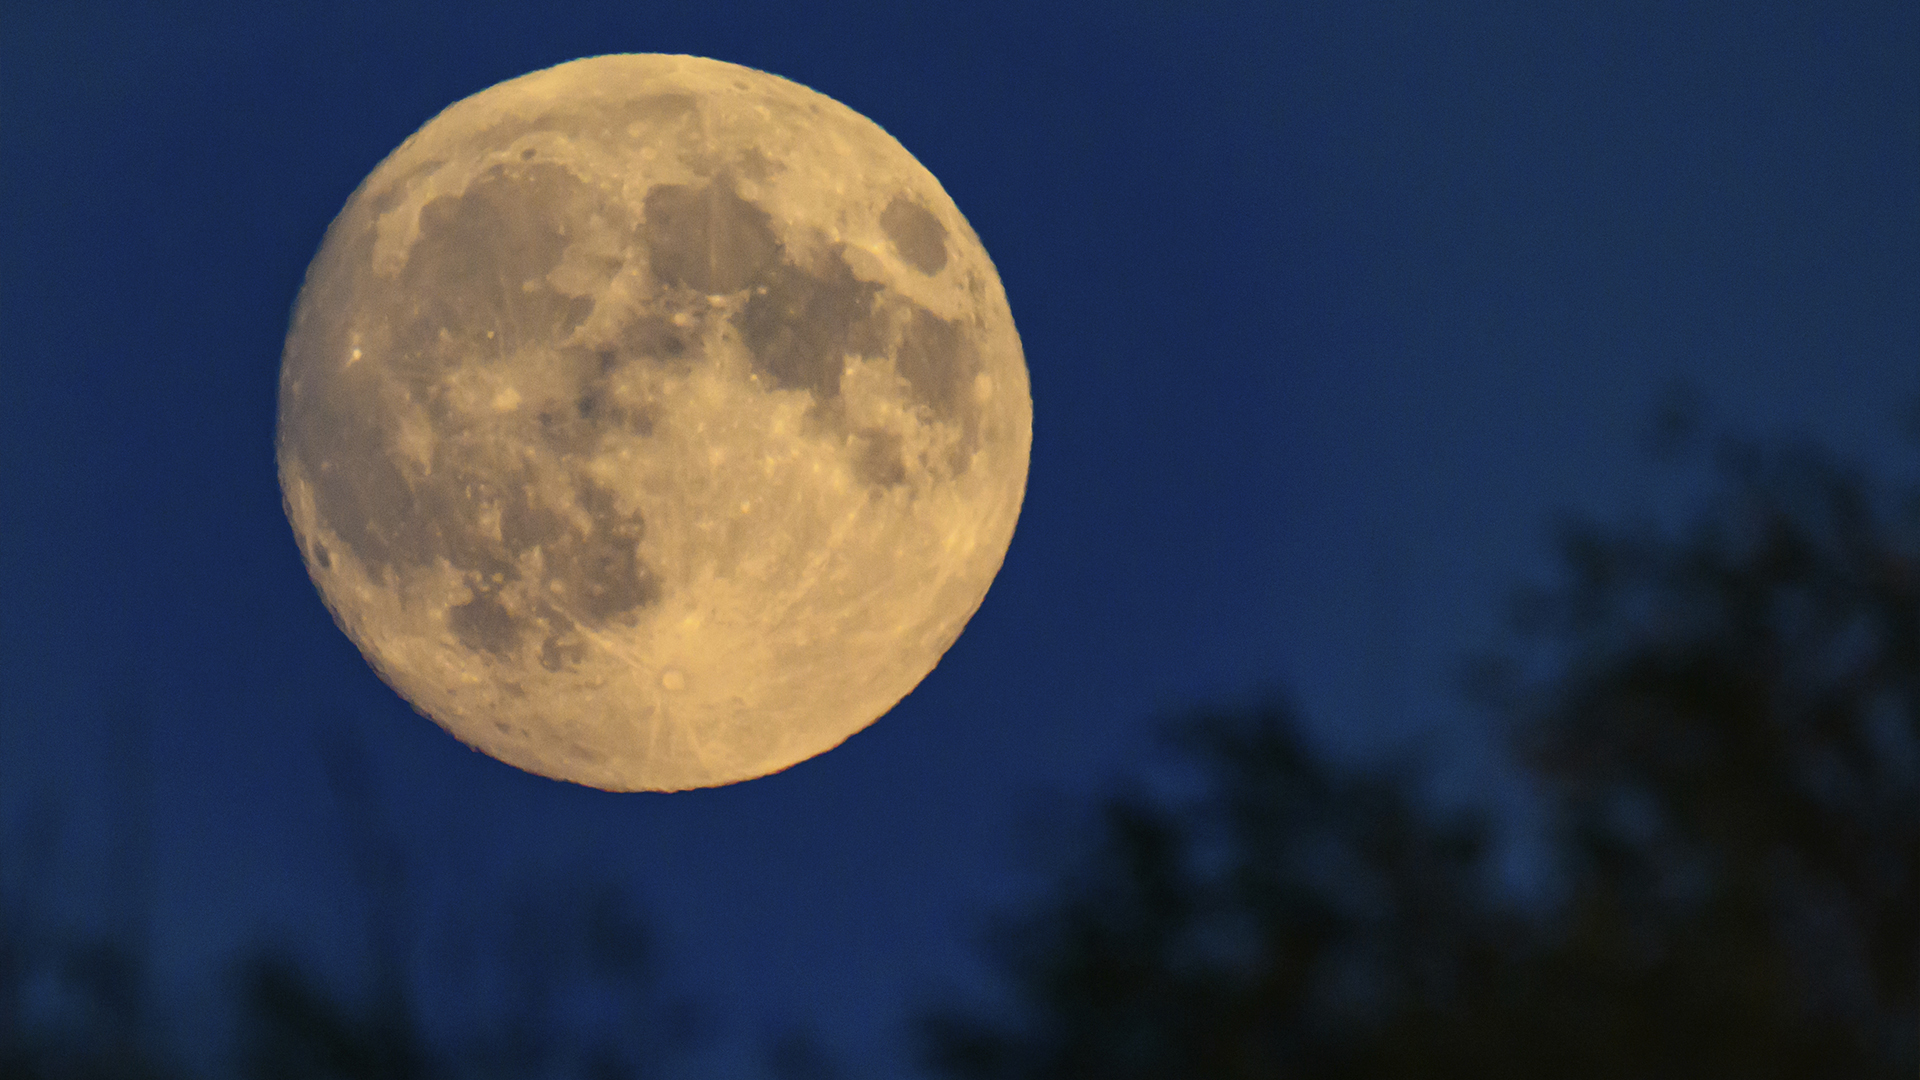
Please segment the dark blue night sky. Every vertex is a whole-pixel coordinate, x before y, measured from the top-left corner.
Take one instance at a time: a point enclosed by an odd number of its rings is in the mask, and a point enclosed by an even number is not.
[[[1493,632],[1506,590],[1547,571],[1550,514],[1657,515],[1683,503],[1698,478],[1662,471],[1642,453],[1650,415],[1688,386],[1717,425],[1814,436],[1891,471],[1912,467],[1900,424],[1920,391],[1920,12],[1913,3],[1475,5],[1176,2],[1129,4],[15,3],[0,13],[0,836],[0,883],[57,925],[113,926],[149,882],[158,985],[185,1032],[211,1030],[235,949],[277,935],[345,981],[361,969],[365,896],[319,749],[355,731],[406,870],[407,932],[431,1006],[450,1016],[466,1006],[445,956],[530,881],[597,872],[631,889],[661,944],[664,980],[710,1006],[717,1075],[788,1027],[810,1028],[856,1077],[903,1075],[902,1018],[943,988],[978,988],[977,928],[1029,882],[1032,822],[1146,760],[1152,720],[1180,707],[1287,691],[1332,754],[1355,758],[1417,747],[1443,794],[1480,793],[1524,810],[1452,687],[1459,659]],[[289,308],[327,224],[365,173],[441,107],[498,81],[572,58],[610,52],[685,52],[758,67],[814,87],[879,122],[938,176],[995,258],[1025,345],[1035,404],[1032,480],[1006,566],[968,630],[929,679],[888,716],[835,751],[758,782],[679,795],[615,795],[543,780],[472,753],[389,692],[332,622],[305,573],[280,506],[272,443],[277,372]],[[33,862],[35,822],[59,821],[51,860]],[[128,830],[151,841],[147,876],[127,869]]]

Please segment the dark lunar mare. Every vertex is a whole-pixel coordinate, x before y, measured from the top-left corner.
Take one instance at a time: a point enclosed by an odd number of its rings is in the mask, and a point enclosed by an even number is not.
[[[535,478],[520,455],[512,426],[494,418],[471,419],[445,399],[448,372],[466,365],[519,363],[567,338],[592,311],[592,298],[566,295],[545,282],[591,219],[615,212],[597,190],[557,164],[496,165],[457,196],[443,196],[422,207],[420,233],[396,282],[384,288],[361,270],[367,288],[348,306],[368,360],[338,368],[331,362],[352,349],[344,325],[315,343],[315,358],[290,385],[285,438],[313,486],[319,516],[373,576],[402,576],[445,559],[460,572],[474,596],[449,610],[448,627],[470,650],[500,656],[516,653],[529,630],[539,633],[542,662],[556,671],[585,655],[575,619],[597,626],[630,619],[661,594],[657,574],[637,556],[645,521],[575,473],[575,499],[594,519],[585,531],[534,498]],[[601,427],[617,424],[645,429],[651,418],[614,408],[583,390],[574,422],[556,425],[544,414],[538,421],[560,449],[589,451]],[[545,580],[559,582],[564,600],[540,603],[523,619],[502,602],[502,589],[521,580],[520,560],[538,547]],[[433,427],[431,468],[423,474],[403,466],[393,413],[403,407],[423,408]],[[633,328],[657,351],[672,355],[676,338],[663,323]],[[371,234],[351,245],[352,266],[371,263]],[[621,267],[610,262],[594,269],[602,288]],[[480,523],[497,520],[498,536]]]
[[[853,274],[839,245],[804,266],[781,244],[767,212],[740,196],[726,173],[701,184],[661,184],[648,191],[637,222],[608,194],[562,165],[540,161],[529,150],[527,160],[493,166],[457,195],[437,197],[422,208],[417,239],[396,282],[370,275],[373,234],[330,238],[295,330],[309,339],[283,385],[284,445],[312,485],[320,518],[375,579],[449,561],[474,594],[449,612],[449,629],[474,652],[507,657],[531,634],[549,671],[570,668],[586,654],[578,629],[631,621],[662,594],[658,575],[637,554],[646,523],[577,468],[614,428],[647,436],[659,418],[648,408],[617,400],[610,383],[629,363],[657,364],[683,372],[704,360],[697,346],[714,318],[725,317],[748,351],[753,372],[772,389],[807,391],[819,416],[847,440],[856,477],[876,488],[906,483],[908,472],[899,435],[849,426],[839,400],[845,355],[889,356],[929,418],[959,425],[964,443],[948,467],[961,472],[978,438],[979,412],[969,393],[981,365],[966,326]],[[583,530],[537,500],[515,420],[464,413],[447,400],[448,374],[465,366],[540,362],[544,356],[578,387],[570,407],[542,409],[530,433],[566,473],[593,525]],[[652,302],[597,348],[567,341],[594,310],[594,299],[554,290],[547,277],[597,220],[626,231],[660,288]],[[937,273],[947,261],[945,229],[918,203],[896,197],[880,221],[902,258],[921,273]],[[433,428],[431,469],[424,474],[403,465],[393,415],[401,409],[423,409]],[[501,596],[537,547],[545,580],[561,588],[522,617]],[[588,267],[599,296],[625,264],[607,257]],[[743,293],[746,300],[720,316],[705,297]],[[357,346],[368,359],[341,367],[338,359]],[[308,554],[324,569],[332,555],[317,544]],[[304,320],[344,312],[336,323],[309,327]]]
[[[930,210],[902,196],[895,196],[881,214],[880,224],[902,258],[924,275],[932,275],[944,268],[948,258],[945,242],[947,232]]]

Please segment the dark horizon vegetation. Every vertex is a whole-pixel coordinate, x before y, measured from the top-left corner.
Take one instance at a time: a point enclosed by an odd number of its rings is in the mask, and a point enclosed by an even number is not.
[[[1194,709],[1166,723],[1167,770],[1101,798],[1072,857],[1030,907],[1004,913],[986,946],[1006,991],[994,1002],[929,998],[913,1036],[928,1074],[948,1080],[1295,1078],[1911,1078],[1920,1066],[1920,492],[1876,478],[1816,445],[1726,437],[1710,445],[1719,483],[1679,530],[1566,522],[1557,529],[1562,579],[1517,595],[1507,645],[1471,664],[1465,692],[1494,718],[1541,805],[1544,890],[1522,897],[1501,874],[1499,824],[1481,809],[1434,809],[1419,760],[1358,767],[1327,762],[1308,746],[1288,705]],[[454,1021],[425,1016],[403,858],[390,841],[378,784],[350,729],[321,752],[351,848],[368,919],[362,984],[344,989],[302,965],[294,949],[266,945],[224,963],[234,1018],[217,1075],[254,1078],[668,1077],[713,1031],[701,1007],[674,994],[640,909],[616,887],[591,880],[540,883],[473,928],[457,970],[469,1009]],[[123,930],[78,938],[61,934],[43,883],[58,854],[57,829],[19,843],[11,822],[0,855],[0,1079],[198,1076],[147,987],[140,872],[129,872]],[[766,1075],[794,1080],[844,1077],[831,1051],[798,1031],[760,1049]],[[138,741],[138,700],[113,722],[124,754]],[[138,864],[140,821],[126,814],[124,862]]]

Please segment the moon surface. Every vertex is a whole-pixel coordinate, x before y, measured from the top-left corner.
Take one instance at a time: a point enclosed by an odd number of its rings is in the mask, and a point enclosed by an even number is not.
[[[277,455],[285,506],[310,574],[337,622],[396,692],[468,745],[530,772],[611,790],[681,790],[759,777],[830,749],[887,711],[926,677],[978,607],[1007,552],[1024,494],[1032,432],[1028,374],[1002,285],[979,240],[936,179],[878,125],[826,96],[762,71],[688,56],[620,55],[583,59],[509,80],[450,106],[379,163],[331,225],[295,304],[280,378]]]

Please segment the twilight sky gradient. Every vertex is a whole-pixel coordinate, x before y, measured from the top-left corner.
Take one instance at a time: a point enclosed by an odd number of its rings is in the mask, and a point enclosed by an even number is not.
[[[1545,573],[1548,515],[1568,508],[1616,519],[1682,508],[1698,477],[1655,468],[1640,452],[1649,416],[1680,384],[1693,385],[1715,423],[1818,437],[1891,470],[1913,471],[1900,425],[1920,388],[1920,7],[1908,2],[1612,3],[1563,14],[1503,1],[1449,14],[1415,3],[861,4],[420,3],[11,4],[0,17],[0,883],[48,873],[49,919],[104,927],[122,915],[127,817],[150,836],[154,939],[170,1007],[197,1024],[222,993],[214,974],[240,944],[280,931],[344,977],[357,969],[362,898],[315,747],[349,724],[360,732],[406,867],[422,971],[523,882],[595,868],[629,886],[651,915],[673,984],[712,1004],[717,1072],[790,1024],[811,1027],[857,1078],[902,1075],[902,1007],[979,978],[970,941],[982,917],[1023,888],[1024,822],[1146,760],[1149,722],[1167,709],[1285,687],[1334,754],[1359,757],[1418,745],[1446,791],[1502,791],[1481,730],[1450,689],[1460,655],[1488,639],[1507,588]],[[332,623],[305,574],[279,505],[272,453],[275,384],[289,307],[328,222],[375,163],[444,105],[503,79],[582,55],[693,52],[772,71],[834,97],[885,126],[941,180],[995,258],[1025,344],[1036,406],[1027,508],[1001,576],[965,635],[919,691],[841,749],[760,782],[677,795],[614,795],[541,780],[468,751],[387,691]],[[106,794],[140,772],[104,718],[136,698],[150,727],[151,789],[135,809]],[[38,801],[59,805],[65,822],[50,871],[20,862]]]

